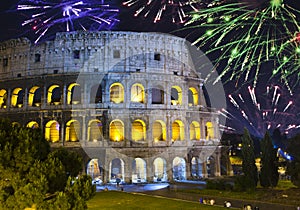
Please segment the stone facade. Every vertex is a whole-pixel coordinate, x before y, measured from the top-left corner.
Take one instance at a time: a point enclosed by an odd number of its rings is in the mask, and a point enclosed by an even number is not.
[[[25,38],[10,40],[0,43],[0,116],[9,118],[16,123],[34,128],[39,126],[53,147],[60,146],[83,149],[86,156],[86,172],[94,177],[99,176],[106,182],[113,181],[118,177],[126,182],[163,181],[178,179],[186,179],[221,175],[220,165],[221,147],[217,112],[206,106],[202,88],[203,82],[200,73],[196,72],[185,40],[171,35],[155,33],[117,32],[79,32],[57,33],[55,40],[33,45]]]

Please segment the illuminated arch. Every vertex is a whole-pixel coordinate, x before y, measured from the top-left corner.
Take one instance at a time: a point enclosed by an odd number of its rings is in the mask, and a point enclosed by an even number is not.
[[[56,105],[61,104],[61,91],[59,85],[53,85],[48,88],[47,99],[47,103],[50,104],[54,104]]]
[[[163,121],[159,120],[158,120],[154,122],[152,126],[152,131],[153,139],[155,142],[158,141],[165,141],[166,139],[166,125]]]
[[[90,94],[90,103],[102,103],[102,86],[97,84],[97,85],[92,86]]]
[[[60,126],[58,122],[54,120],[49,121],[46,125],[45,130],[45,139],[49,141],[50,142],[58,142],[60,139]]]
[[[122,84],[120,83],[115,83],[110,86],[110,102],[117,103],[123,103],[124,101],[124,88]]]
[[[22,107],[23,105],[23,92],[22,88],[15,88],[12,92],[11,103],[12,107]]]
[[[103,126],[101,121],[96,119],[89,121],[88,126],[88,140],[91,141],[96,141],[102,139],[103,133]]]
[[[124,125],[122,121],[120,120],[114,120],[110,123],[109,132],[110,140],[113,141],[123,141],[124,139]]]
[[[12,127],[21,127],[21,124],[18,122],[12,122]]]
[[[39,128],[39,124],[35,121],[32,121],[28,123],[26,127],[34,129]]]
[[[81,101],[81,89],[79,84],[77,83],[72,83],[68,86],[67,93],[67,104],[79,104]]]
[[[5,89],[1,89],[0,92],[0,108],[6,108],[7,106],[7,91]]]
[[[37,86],[32,87],[29,91],[28,98],[28,105],[31,106],[40,106],[41,102],[41,88]]]
[[[144,122],[145,121],[139,120],[135,120],[132,124],[132,131],[131,129],[132,135],[132,140],[135,141],[144,141],[146,138],[146,126]]]
[[[98,159],[92,159],[88,162],[87,167],[87,175],[90,175],[91,176],[93,180],[97,178],[103,181],[103,177],[102,179],[103,173],[103,169],[101,164]]]
[[[184,140],[184,135],[185,137],[184,130],[184,126],[183,122],[179,120],[175,120],[172,124],[172,139],[173,141],[180,140]]]
[[[80,127],[80,123],[76,120],[71,120],[66,123],[65,140],[67,141],[76,142],[74,141],[79,141],[79,140],[81,137]]]
[[[109,171],[110,177],[110,181],[112,182],[116,182],[117,177],[118,178],[122,180],[123,182],[124,180],[125,173],[124,162],[123,160],[119,158],[117,158],[113,159],[110,163]]]
[[[171,91],[171,105],[181,105],[182,103],[182,89],[178,86],[172,86]]]
[[[132,163],[132,182],[135,183],[145,182],[147,181],[146,170],[147,167],[146,162],[144,159],[139,158],[135,158]]]
[[[188,102],[189,106],[194,106],[198,105],[198,92],[196,88],[192,87],[190,87],[188,91]]]
[[[198,122],[194,121],[192,121],[192,123],[190,125],[190,140],[200,140],[201,137],[200,132],[200,124]]]
[[[211,122],[207,122],[205,128],[205,135],[206,139],[214,139],[214,130],[213,123]]]
[[[178,180],[185,180],[186,178],[186,163],[184,159],[179,157],[175,157],[173,160],[172,170],[173,172],[173,179]]]
[[[154,175],[154,182],[158,182],[160,181],[164,182],[167,181],[168,177],[167,179],[166,162],[167,161],[162,158],[159,157],[155,159],[153,163]]]
[[[133,102],[144,103],[144,99],[145,95],[144,93],[144,89],[143,85],[137,83],[137,84],[132,85],[131,90],[131,101]]]

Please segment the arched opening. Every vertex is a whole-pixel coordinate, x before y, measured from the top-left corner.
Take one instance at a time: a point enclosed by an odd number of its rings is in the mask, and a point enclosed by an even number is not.
[[[200,135],[200,124],[198,122],[194,121],[192,121],[192,123],[190,125],[190,140],[200,140],[201,136]]]
[[[181,105],[182,103],[182,91],[180,87],[178,86],[172,86],[171,91],[171,105]]]
[[[140,103],[144,103],[144,89],[143,85],[139,84],[134,84],[133,86],[132,84],[131,91],[131,101],[134,102]]]
[[[81,102],[81,90],[80,85],[76,83],[73,83],[68,86],[67,95],[67,104],[80,104]]]
[[[160,158],[156,158],[153,163],[154,172],[154,176],[153,181],[156,182],[166,182],[168,180],[167,176],[166,165],[166,161],[164,159]]]
[[[33,121],[29,122],[26,126],[26,127],[34,129],[39,128],[39,124],[35,121]]]
[[[155,142],[160,141],[165,141],[166,139],[166,126],[164,122],[159,120],[158,120],[154,122],[152,127],[152,131],[153,139]]]
[[[90,102],[91,104],[96,103],[94,104],[101,103],[102,103],[102,86],[100,85],[95,85],[93,86],[92,86],[90,94]]]
[[[132,163],[132,183],[139,183],[146,182],[147,175],[146,174],[146,161],[140,158],[135,158]]]
[[[122,121],[118,120],[115,120],[110,123],[109,131],[110,131],[109,133],[111,142],[112,141],[123,141],[124,139],[124,125]]]
[[[41,88],[37,86],[32,87],[29,91],[28,98],[28,105],[31,106],[40,106],[41,104]]]
[[[145,123],[141,120],[135,120],[132,124],[132,131],[131,129],[132,136],[132,140],[135,141],[144,141],[146,138],[146,127]]]
[[[199,159],[200,158],[193,157],[191,161],[191,176],[194,178],[199,179],[197,178],[202,178],[202,164],[200,164]]]
[[[11,103],[12,107],[21,107],[23,106],[23,102],[24,90],[23,92],[22,88],[15,88],[12,92]]]
[[[18,122],[12,122],[12,127],[21,127],[21,124]]]
[[[99,184],[103,182],[103,169],[98,159],[92,159],[88,162],[87,167],[87,175],[90,175],[92,177],[93,181],[93,182],[97,183],[98,182]]]
[[[184,159],[179,157],[175,157],[173,160],[173,168],[172,166],[173,172],[173,179],[176,180],[185,180],[186,178],[186,163]]]
[[[179,120],[175,120],[172,124],[172,141],[173,141],[182,140],[180,141],[184,140],[184,126],[183,122]]]
[[[192,87],[190,87],[188,91],[188,102],[189,106],[194,106],[198,105],[198,92],[196,88]]]
[[[118,178],[122,180],[123,182],[124,180],[124,161],[118,158],[113,159],[110,163],[109,174],[110,172],[110,182],[115,183],[116,183],[116,179]]]
[[[208,176],[214,176],[215,168],[215,160],[213,156],[209,156],[211,157],[208,157],[206,161],[207,173]]]
[[[110,102],[117,103],[123,103],[124,101],[124,88],[122,84],[120,83],[115,83],[110,86]]]
[[[60,85],[53,85],[48,88],[47,101],[47,103],[51,105],[57,105],[61,104],[61,90],[59,86]]]
[[[97,141],[102,140],[103,132],[103,126],[101,121],[96,119],[95,120],[91,120],[88,125],[88,140],[91,141]]]
[[[58,142],[60,139],[60,126],[58,122],[54,120],[51,121],[50,121],[46,124],[45,131],[45,139],[49,141],[50,142]]]
[[[214,139],[214,128],[212,122],[207,122],[205,128],[205,135],[206,139]]]
[[[162,89],[156,88],[152,88],[151,92],[152,94],[152,104],[164,104],[164,91]]]
[[[0,108],[6,108],[7,106],[7,91],[5,89],[1,89],[0,92]]]
[[[79,141],[79,140],[81,136],[80,127],[80,123],[76,120],[71,120],[66,123],[65,140],[68,141],[74,142]]]

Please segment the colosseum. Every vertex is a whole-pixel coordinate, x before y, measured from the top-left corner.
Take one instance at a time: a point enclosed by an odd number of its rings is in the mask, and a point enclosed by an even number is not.
[[[203,89],[203,80],[200,73],[195,70],[192,64],[186,40],[175,36],[161,33],[111,32],[106,31],[92,32],[78,32],[57,33],[55,39],[35,45],[25,38],[13,39],[0,43],[0,116],[9,118],[15,123],[32,128],[39,127],[52,147],[62,146],[79,151],[85,155],[85,172],[106,182],[113,182],[118,178],[125,182],[153,182],[182,180],[221,175],[221,162],[222,147],[220,143],[220,133],[218,123],[218,113],[206,105]]]

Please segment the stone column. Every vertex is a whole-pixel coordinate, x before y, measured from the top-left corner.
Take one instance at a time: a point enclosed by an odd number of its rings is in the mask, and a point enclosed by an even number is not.
[[[7,93],[7,97],[6,106],[8,110],[11,108],[11,89],[8,89]]]
[[[68,92],[66,91],[68,91],[66,85],[67,84],[63,84],[62,97],[62,104],[65,109],[67,102],[67,96]]]
[[[168,159],[170,160],[166,160],[166,166],[167,170],[166,173],[167,171],[168,181],[172,182],[173,180],[174,182],[173,177],[173,170],[172,163],[172,159]],[[168,157],[171,158],[171,156]]]
[[[24,93],[23,103],[23,107],[26,109],[28,106],[28,88],[25,88]]]
[[[82,117],[82,133],[81,137],[82,141],[86,142],[87,141],[86,126],[86,117],[84,114]]]
[[[41,96],[42,94],[41,99],[41,108],[43,108],[43,110],[46,106],[48,102],[47,99],[48,95],[47,91],[47,87],[45,86],[44,86],[41,92]]]
[[[146,171],[147,169],[146,174],[147,182],[153,182],[154,171],[153,168],[153,162],[151,158],[148,158],[146,161]]]
[[[220,159],[220,152],[218,151],[216,151],[215,166],[215,176],[221,176],[221,172]]]
[[[208,177],[207,168],[207,164],[205,159],[202,164],[202,173],[204,178],[207,178]]]
[[[65,130],[65,127],[64,122],[61,121],[60,126],[60,138],[63,146],[65,143],[65,132],[64,134]]]
[[[186,159],[186,179],[191,179],[191,161],[189,157]]]
[[[133,159],[129,157],[127,157],[125,163],[124,162],[125,174],[124,181],[127,183],[131,183],[132,181],[132,163]]]

